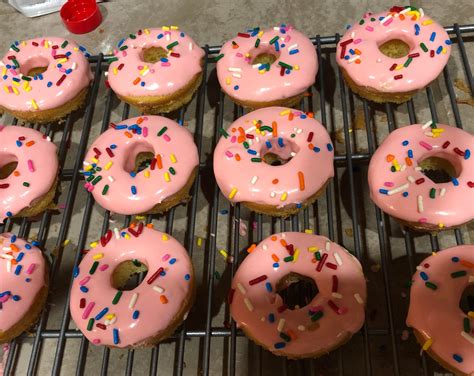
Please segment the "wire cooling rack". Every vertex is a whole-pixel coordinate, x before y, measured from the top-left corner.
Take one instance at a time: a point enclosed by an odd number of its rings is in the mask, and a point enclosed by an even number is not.
[[[122,106],[122,119],[130,116],[130,106],[119,102],[112,91],[105,88],[109,56],[99,55],[90,58],[94,73],[94,79],[83,117],[70,116],[63,125],[27,125],[47,133],[58,146],[62,191],[58,201],[65,203],[57,210],[48,210],[37,221],[10,219],[0,226],[0,232],[12,231],[22,238],[35,237],[45,249],[51,263],[51,290],[48,303],[35,327],[11,343],[5,355],[4,374],[117,374],[218,374],[229,375],[242,374],[353,375],[391,373],[395,375],[430,375],[443,370],[424,355],[419,356],[419,347],[406,330],[404,321],[408,304],[404,282],[408,281],[419,261],[430,252],[467,241],[468,233],[465,228],[431,235],[404,231],[371,203],[367,196],[367,163],[382,137],[399,125],[417,122],[417,116],[425,111],[434,121],[438,121],[438,109],[446,102],[447,120],[461,129],[465,121],[459,107],[451,74],[456,68],[469,98],[474,94],[474,84],[467,50],[474,39],[474,25],[454,25],[446,28],[454,44],[450,63],[436,82],[404,105],[374,105],[354,96],[346,87],[334,60],[335,47],[340,35],[311,38],[318,53],[320,66],[315,90],[301,104],[302,110],[311,111],[329,130],[336,142],[336,177],[328,186],[324,197],[298,215],[285,219],[276,219],[249,212],[238,204],[233,208],[221,197],[212,174],[212,151],[220,136],[220,129],[243,114],[243,110],[226,99],[216,83],[214,58],[220,50],[219,46],[205,46],[204,79],[193,103],[173,116],[193,130],[200,155],[200,172],[192,188],[192,198],[187,205],[170,210],[165,216],[148,216],[143,219],[177,237],[189,252],[197,269],[198,299],[188,318],[171,338],[153,349],[116,350],[90,345],[72,323],[68,307],[72,270],[90,241],[105,233],[111,224],[128,226],[134,217],[117,217],[95,205],[92,195],[82,192],[83,178],[78,172],[96,126],[103,132]],[[366,322],[363,328],[348,344],[320,359],[292,361],[274,356],[247,340],[231,321],[225,296],[246,246],[278,231],[301,231],[311,229],[342,244],[361,260],[368,280],[369,297]],[[235,261],[224,263],[218,251],[224,246]],[[92,226],[94,211],[100,213],[102,226]],[[77,151],[70,146],[73,132],[78,134]],[[440,90],[440,98],[434,90]]]

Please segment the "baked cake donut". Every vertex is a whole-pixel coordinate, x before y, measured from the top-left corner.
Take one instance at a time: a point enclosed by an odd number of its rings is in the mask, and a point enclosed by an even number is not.
[[[380,209],[395,218],[403,224],[417,230],[436,231],[460,226],[474,219],[474,206],[465,204],[472,201],[474,192],[474,159],[471,155],[474,144],[474,137],[467,132],[457,128],[429,121],[425,124],[416,124],[402,127],[390,133],[375,152],[369,164],[368,177],[371,198]]]
[[[10,233],[0,234],[0,339],[0,343],[8,342],[17,337],[32,326],[37,320],[46,301],[48,290],[49,278],[47,265],[42,253],[35,242],[31,244]]]
[[[318,68],[318,62],[315,49],[311,41],[304,35],[288,25],[282,25],[265,30],[256,27],[238,35],[224,44],[217,58],[217,74],[221,88],[233,101],[243,106],[251,108],[257,108],[273,106],[283,106],[290,107],[298,104],[309,87],[314,84]]]
[[[130,34],[129,38],[120,40],[116,49],[108,71],[108,81],[112,89],[121,100],[136,107],[145,114],[167,113],[175,110],[190,102],[194,93],[198,88],[202,79],[202,69],[204,62],[204,52],[190,37],[175,26],[162,26],[164,27],[139,30],[136,34]]]
[[[345,343],[362,327],[365,319],[366,281],[359,261],[343,248],[324,237],[304,233],[288,232],[273,235],[250,248],[249,253],[236,272],[229,295],[230,311],[236,323],[250,339],[277,355],[294,359],[316,357],[324,355]],[[319,292],[312,298],[307,298],[305,306],[288,306],[281,296],[283,290],[297,281],[309,281],[316,285]]]
[[[380,103],[387,102],[402,103],[407,101],[418,91],[424,88],[436,79],[448,62],[451,49],[451,41],[444,28],[425,15],[422,9],[411,6],[394,6],[388,11],[376,14],[367,13],[356,23],[347,30],[337,46],[336,60],[342,70],[346,82],[352,91],[364,98]]]
[[[237,119],[223,134],[215,149],[213,163],[216,180],[223,194],[233,203],[240,202],[252,210],[274,216],[286,216],[297,213],[300,209],[312,204],[323,191],[327,183],[334,175],[334,149],[329,135],[324,127],[313,118],[313,114],[282,107],[273,107],[256,110]]]
[[[417,267],[417,271],[413,277],[410,294],[410,303],[407,321],[407,325],[413,328],[416,338],[426,352],[446,369],[457,375],[470,376],[474,374],[474,313],[470,307],[464,307],[460,304],[464,291],[470,291],[472,296],[474,284],[474,245],[463,245],[443,250],[427,258]],[[462,311],[467,308],[467,312]]]
[[[197,172],[199,161],[199,155],[191,133],[186,129],[168,118],[150,115],[128,119],[116,124],[112,123],[109,129],[96,139],[86,155],[83,172],[86,179],[85,188],[92,193],[96,201],[104,208],[113,212],[126,215],[137,214],[152,214],[161,213],[189,199],[188,194]]]
[[[0,83],[2,87],[0,91],[0,111],[3,110],[24,121],[36,123],[51,122],[59,120],[78,108],[84,103],[90,83],[93,78],[87,58],[89,56],[84,47],[78,45],[70,40],[53,37],[45,37],[12,43],[7,53],[0,62]]]
[[[16,126],[0,126],[0,217],[2,221],[9,217],[34,217],[50,207],[56,193],[58,169],[58,161],[56,145],[42,133],[31,128]]]
[[[190,309],[194,299],[195,285],[192,263],[186,251],[178,241],[166,234],[153,229],[151,225],[140,223],[123,230],[109,230],[84,257],[79,266],[74,269],[74,279],[71,290],[70,308],[73,319],[86,338],[94,344],[123,348],[152,346],[170,336],[185,318]],[[131,289],[124,287],[129,277],[147,270],[146,278],[136,287]]]

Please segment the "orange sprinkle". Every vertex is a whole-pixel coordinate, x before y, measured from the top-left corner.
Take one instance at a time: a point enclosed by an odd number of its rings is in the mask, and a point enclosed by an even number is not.
[[[468,268],[474,268],[474,263],[470,262],[466,260],[461,260],[460,263],[464,266]]]
[[[241,159],[240,155],[237,153],[235,155],[235,159],[238,161],[242,160]]]
[[[20,172],[18,171],[14,171],[13,175],[17,177],[20,176]]]
[[[245,137],[245,130],[241,127],[238,128],[240,134],[244,137]]]
[[[299,171],[298,173],[299,185],[300,190],[305,190],[305,185],[304,176],[303,172]]]
[[[273,137],[277,137],[277,131],[278,127],[277,122],[273,121],[272,124],[272,133]]]
[[[247,250],[248,253],[254,252],[253,251],[256,247],[257,246],[255,243],[251,245]]]
[[[271,239],[272,241],[276,241],[277,240],[277,236],[273,235],[272,234]]]
[[[389,153],[386,157],[386,161],[388,162],[392,162],[394,159],[395,158],[394,155],[390,154]]]
[[[405,21],[405,17],[404,14],[399,14],[399,19],[403,21],[404,19]]]
[[[288,115],[288,120],[291,121],[293,120],[294,116],[293,112],[290,112],[289,117]]]
[[[245,137],[243,136],[238,136],[237,140],[239,144],[240,143],[243,143],[245,141]]]
[[[162,159],[160,154],[158,154],[156,155],[157,165],[158,169],[162,169],[163,168]]]
[[[134,85],[137,85],[141,80],[138,76],[133,82]]]
[[[286,247],[287,246],[287,242],[283,239],[281,239],[280,242],[283,247]]]
[[[314,113],[312,112],[308,112],[307,115],[309,118],[314,118]]]
[[[361,51],[357,49],[354,49],[355,54],[360,55],[361,55]]]
[[[137,124],[141,124],[142,123],[144,119],[141,117],[139,118],[138,118],[136,122]]]
[[[417,20],[417,16],[415,15],[411,17],[412,22],[413,21],[416,21]]]
[[[412,160],[408,157],[405,158],[406,163],[408,166],[412,166]]]
[[[312,95],[312,93],[308,92],[306,92],[302,95],[305,97],[311,97]]]
[[[132,228],[132,229],[136,227],[136,224],[133,222],[132,222],[129,227]]]
[[[27,147],[33,146],[35,143],[35,141],[30,141],[25,144]]]
[[[274,184],[276,184],[280,181],[278,179],[274,179],[272,182]]]
[[[148,228],[153,228],[154,226],[154,224],[152,223],[150,223],[145,226]]]
[[[271,256],[272,258],[275,262],[279,262],[279,259],[277,255],[276,254],[272,254]]]
[[[360,64],[361,62],[361,60],[360,59],[356,59],[355,62],[356,64]]]
[[[10,246],[11,250],[15,252],[19,252],[19,251],[18,247],[14,244],[11,244]]]
[[[130,138],[134,137],[133,136],[130,132],[126,131],[124,133],[126,137]]]
[[[310,150],[313,150],[314,146],[311,142],[310,144],[309,142],[308,147]]]
[[[313,263],[317,263],[315,262],[319,261],[314,258],[312,258],[311,261]]]
[[[160,302],[163,304],[167,304],[168,302],[168,300],[166,296],[164,295],[160,295]]]
[[[232,127],[231,131],[234,132],[236,131],[236,128],[234,127]]]

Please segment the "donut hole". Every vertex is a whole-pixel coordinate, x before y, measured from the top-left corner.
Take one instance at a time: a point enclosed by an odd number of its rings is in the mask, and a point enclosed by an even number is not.
[[[290,273],[281,278],[276,285],[276,290],[278,294],[282,299],[287,308],[291,310],[303,308],[312,302],[315,297],[319,292],[317,285],[312,278],[291,271]]]
[[[446,158],[446,155],[441,154],[439,155],[431,156],[425,159],[418,163],[418,166],[421,167],[421,171],[424,175],[435,183],[438,184],[451,182],[453,178],[457,178],[460,176],[461,170],[460,166],[453,164],[450,160]]]
[[[401,58],[407,56],[410,52],[411,48],[407,43],[400,39],[391,39],[378,46],[380,52],[386,56],[390,58],[396,59]]]
[[[261,53],[257,55],[251,62],[252,65],[259,64],[264,64],[270,66],[278,59],[278,56],[275,55],[270,53]]]
[[[250,65],[262,64],[267,65],[267,69],[279,59],[280,53],[276,51],[272,46],[261,46],[251,49],[249,52],[250,58],[250,62],[249,60]]]
[[[134,144],[129,146],[125,152],[126,154],[124,170],[129,173],[137,174],[148,168],[150,166],[151,162],[155,155],[153,147],[149,144],[145,142],[138,142]]]
[[[49,64],[49,62],[46,58],[40,57],[35,57],[29,59],[20,66],[20,72],[24,75],[33,77],[40,74],[44,73],[48,68]]]
[[[143,62],[147,63],[154,64],[161,60],[162,58],[166,58],[168,57],[168,53],[167,52],[164,48],[160,47],[150,47],[146,48],[143,48],[141,52],[141,56],[140,57]]]
[[[148,268],[145,263],[135,259],[133,260],[128,260],[121,263],[114,269],[112,276],[112,286],[116,289],[122,291],[128,291],[133,290],[138,287],[145,278],[148,272]]]
[[[466,314],[470,312],[474,312],[474,284],[470,284],[464,291],[461,297],[459,305],[460,309]]]
[[[283,138],[274,138],[266,141],[260,152],[263,161],[267,164],[273,166],[281,166],[286,164],[290,162],[293,157],[299,152],[299,148],[293,141]]]
[[[16,156],[9,154],[0,154],[0,180],[2,180],[8,178],[16,169],[18,164],[18,160]]]

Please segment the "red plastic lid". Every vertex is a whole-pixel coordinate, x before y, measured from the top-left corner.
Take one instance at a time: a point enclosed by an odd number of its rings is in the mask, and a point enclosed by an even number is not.
[[[60,11],[60,15],[64,24],[69,31],[76,34],[84,34],[90,32],[99,26],[102,21],[102,15],[98,6],[95,0],[68,0],[62,7]]]

